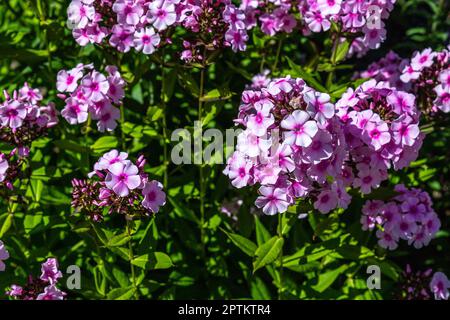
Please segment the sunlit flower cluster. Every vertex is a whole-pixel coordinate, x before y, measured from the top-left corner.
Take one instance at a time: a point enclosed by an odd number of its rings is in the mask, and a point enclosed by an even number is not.
[[[345,138],[340,121],[335,115],[334,105],[330,101],[330,96],[316,91],[306,85],[302,79],[292,79],[288,77],[270,81],[267,86],[257,90],[246,90],[243,94],[238,117],[235,121],[246,128],[239,136],[236,151],[228,160],[224,173],[230,177],[233,186],[240,188],[249,185],[260,184],[259,196],[255,203],[257,207],[262,208],[263,212],[270,215],[285,212],[288,206],[293,204],[297,198],[309,197],[316,198],[316,208],[322,212],[326,213],[338,206],[346,207],[351,199],[345,189],[345,183],[340,177],[346,151]]]
[[[330,0],[299,0],[295,1],[253,0],[240,1],[236,6],[229,0],[158,0],[154,1],[140,0],[72,0],[68,8],[68,21],[75,39],[79,45],[84,46],[90,43],[99,44],[106,43],[121,52],[128,52],[133,48],[146,54],[152,54],[161,46],[172,44],[176,26],[183,29],[181,58],[187,62],[200,62],[205,59],[206,51],[212,51],[229,46],[234,51],[245,51],[249,37],[248,31],[258,26],[265,35],[273,36],[279,33],[291,33],[301,28],[305,34],[329,30],[333,22],[339,26],[341,34],[350,34],[353,38],[349,54],[363,54],[369,49],[376,49],[386,37],[383,20],[387,18],[396,0],[378,1]],[[298,12],[302,13],[299,21]]]
[[[106,66],[106,75],[94,70],[92,64],[86,65],[80,64],[70,70],[62,70],[58,72],[57,79],[57,88],[60,93],[59,97],[64,99],[65,106],[60,114],[71,124],[77,124],[87,122],[89,115],[92,119],[97,121],[97,127],[100,132],[111,131],[115,129],[117,125],[117,121],[120,117],[120,111],[117,106],[121,105],[124,97],[124,90],[125,82],[115,66]]]
[[[420,52],[416,52],[404,69],[400,78],[403,82],[411,85],[411,90],[416,96],[420,104],[422,110],[427,113],[441,111],[446,112],[450,112],[450,51],[446,49],[440,52],[435,52],[428,48]]]
[[[31,275],[29,275],[27,282],[24,286],[20,286],[14,284],[10,286],[10,290],[6,292],[7,295],[17,300],[63,300],[66,295],[66,293],[57,288],[58,282],[62,275],[58,268],[58,261],[54,258],[48,258],[41,266],[41,274],[39,278],[35,278]]]
[[[0,104],[0,140],[13,149],[8,153],[0,153],[0,184],[12,190],[12,185],[16,177],[19,175],[21,166],[24,160],[29,154],[32,142],[41,137],[45,136],[50,128],[54,126],[58,123],[58,114],[53,103],[42,104],[43,96],[40,90],[31,88],[26,82],[23,87],[18,90],[13,92],[12,96],[5,91],[4,93],[5,101]]]
[[[378,81],[386,81],[393,87],[414,94],[416,97],[418,106],[423,113],[432,114],[439,111],[446,112],[450,112],[450,54],[448,48],[438,52],[427,48],[420,52],[414,53],[412,59],[402,59],[395,53],[391,51],[383,58],[378,61],[371,64],[368,69],[357,73],[354,77],[368,78],[372,78]]]
[[[360,189],[363,194],[368,194],[387,178],[388,169],[392,167],[396,170],[406,167],[417,158],[424,137],[419,128],[419,118],[420,114],[416,107],[414,95],[392,88],[385,82],[377,82],[373,80],[369,80],[355,89],[349,88],[336,105],[338,115],[344,124],[344,130],[349,152],[345,172],[349,180],[353,180],[352,186]]]
[[[399,194],[388,201],[374,200],[367,201],[362,210],[361,222],[363,230],[372,230],[377,228],[376,235],[378,239],[378,243],[381,247],[393,250],[397,248],[400,239],[407,241],[409,245],[413,245],[417,249],[427,245],[440,228],[441,224],[439,217],[434,211],[432,207],[432,201],[427,192],[414,188],[408,189],[403,185],[397,185],[394,190]]]
[[[382,1],[374,0],[361,1],[357,0],[300,0],[298,6],[303,18],[304,32],[318,32],[330,30],[332,23],[339,25],[342,33],[348,33],[353,34],[354,38],[350,47],[349,55],[357,54],[359,56],[363,55],[370,49],[377,49],[386,38],[386,30],[383,20],[388,18],[394,6],[395,0],[386,0]]]
[[[72,206],[78,211],[82,211],[88,214],[93,221],[101,221],[105,214],[119,213],[127,215],[129,217],[138,216],[147,216],[158,212],[161,206],[165,205],[166,197],[161,183],[155,180],[149,180],[148,175],[144,172],[144,168],[146,161],[144,157],[140,155],[135,164],[128,160],[128,154],[124,152],[120,152],[116,150],[111,150],[102,156],[94,166],[94,171],[89,174],[89,179],[85,180],[73,179]]]

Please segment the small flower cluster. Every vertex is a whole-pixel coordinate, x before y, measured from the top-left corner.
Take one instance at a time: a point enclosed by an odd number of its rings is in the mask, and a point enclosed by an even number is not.
[[[6,266],[5,265],[4,261],[8,259],[9,259],[9,253],[8,251],[5,247],[4,243],[0,240],[0,271],[5,271]]]
[[[404,68],[400,77],[403,82],[411,85],[411,90],[417,97],[423,111],[428,113],[440,110],[446,113],[450,111],[450,50],[446,49],[440,52],[435,52],[428,48],[420,52],[415,53],[409,63]]]
[[[32,274],[28,278],[27,284],[25,286],[11,285],[11,289],[5,293],[8,295],[18,300],[63,300],[66,295],[67,294],[57,288],[58,279],[62,278],[62,273],[58,269],[58,261],[54,258],[48,258],[41,266],[42,275],[38,278],[33,278]]]
[[[400,78],[403,70],[408,63],[408,59],[403,59],[397,54],[393,51],[390,51],[386,56],[375,62],[369,65],[368,69],[363,71],[355,73],[354,79],[363,78],[370,78],[374,79],[378,82],[388,82],[390,86],[398,89],[404,91],[409,92],[411,85],[408,83],[404,83]]]
[[[13,190],[13,184],[21,172],[21,168],[25,161],[25,158],[28,154],[28,148],[14,148],[9,154],[5,154],[0,152],[0,186],[5,186],[8,190]]]
[[[124,90],[125,82],[118,71],[116,66],[106,66],[107,76],[93,69],[93,64],[86,65],[80,64],[68,71],[64,70],[59,71],[57,77],[57,91],[69,94],[59,94],[59,97],[65,100],[65,107],[60,114],[71,124],[76,124],[86,122],[90,114],[92,119],[97,120],[97,127],[100,132],[111,131],[115,129],[117,125],[117,121],[120,117],[120,110],[113,105],[121,105],[125,95]]]
[[[104,218],[104,213],[110,214],[114,212],[125,214],[130,217],[135,216],[145,216],[159,212],[159,207],[165,205],[166,199],[162,184],[155,180],[149,180],[147,174],[143,171],[146,161],[144,157],[140,156],[134,165],[128,158],[128,154],[124,152],[119,152],[116,150],[111,150],[103,155],[94,166],[94,171],[89,174],[89,180],[80,180],[76,179],[72,180],[73,189],[72,194],[72,206],[77,210],[83,210],[89,214],[90,218],[94,221],[100,221]],[[95,175],[98,179],[96,180],[92,179]]]
[[[132,48],[145,54],[152,54],[161,46],[172,43],[170,35],[174,32],[173,28],[180,26],[187,31],[197,34],[193,41],[183,41],[184,50],[181,56],[184,61],[198,61],[203,59],[202,54],[203,49],[212,50],[224,46],[225,32],[232,29],[226,21],[225,17],[231,20],[241,18],[242,14],[236,16],[234,8],[230,1],[226,0],[213,1],[167,0],[150,1],[146,0],[73,0],[68,9],[68,21],[73,27],[73,35],[79,45],[85,46],[89,43],[95,43],[99,44],[109,37],[108,44],[122,52],[128,52]],[[229,33],[225,36],[236,46],[240,46],[241,40],[237,38],[245,35],[238,33]],[[225,8],[232,6],[231,11],[225,12]]]
[[[299,10],[303,17],[304,23],[304,33],[328,31],[333,23],[340,25],[342,33],[347,33],[352,34],[355,38],[350,45],[349,55],[357,54],[361,56],[366,53],[369,49],[377,49],[386,37],[386,30],[384,27],[383,19],[387,19],[394,6],[395,0],[384,0],[386,1],[370,0],[363,1],[355,0],[300,0],[298,6]]]
[[[360,189],[363,194],[369,194],[372,189],[378,188],[381,182],[387,179],[387,170],[392,167],[396,170],[406,167],[412,161],[416,159],[424,138],[424,134],[420,132],[419,125],[420,114],[415,106],[415,97],[411,94],[392,88],[385,82],[377,82],[373,80],[369,80],[355,89],[349,88],[340,100],[336,103],[337,113],[345,125],[344,130],[349,153],[348,154],[347,167],[343,170],[348,180],[353,180],[352,186]]]
[[[345,181],[340,177],[346,152],[345,138],[339,118],[335,116],[335,110],[329,95],[318,92],[307,86],[303,80],[287,77],[270,81],[267,86],[256,90],[246,90],[243,94],[237,123],[244,125],[246,129],[239,135],[236,150],[228,160],[224,173],[230,177],[233,187],[240,188],[249,185],[261,184],[256,204],[266,214],[272,215],[283,212],[300,197],[308,197],[317,198],[316,208],[325,213],[338,206],[346,207],[350,201],[350,197],[345,190]]]
[[[5,101],[0,104],[0,140],[21,149],[22,156],[28,153],[28,148],[34,140],[46,134],[47,130],[58,123],[57,112],[52,102],[47,105],[40,105],[43,97],[39,89],[33,89],[26,82],[23,87],[18,91],[14,91],[12,97],[4,90]]]
[[[448,300],[449,296],[450,282],[445,274],[441,272],[436,272],[433,274],[432,268],[425,271],[418,271],[414,272],[409,264],[408,264],[402,274],[401,292],[399,298],[406,300],[429,300],[434,296],[434,300]]]
[[[354,77],[367,78],[372,78],[378,81],[384,81],[389,82],[390,86],[414,94],[417,98],[418,107],[426,114],[435,113],[440,110],[446,113],[450,112],[450,53],[449,48],[439,52],[435,52],[428,48],[420,52],[416,52],[411,59],[402,59],[395,53],[391,51],[383,58],[378,61],[371,64],[368,69],[361,72],[356,73]]]
[[[30,147],[33,141],[47,134],[49,128],[55,126],[58,122],[57,112],[53,103],[42,105],[43,96],[40,90],[31,88],[26,82],[23,87],[18,91],[14,91],[11,97],[5,90],[4,95],[6,100],[0,104],[0,140],[13,148],[8,154],[0,153],[0,185],[12,189],[13,183],[21,171],[20,169],[25,159],[29,155]]]
[[[100,44],[106,41],[120,52],[128,52],[132,48],[145,54],[151,54],[164,45],[172,43],[171,36],[177,26],[190,33],[182,42],[184,48],[180,58],[187,62],[200,62],[205,59],[205,50],[212,51],[228,46],[234,51],[245,51],[249,37],[247,32],[259,25],[262,32],[270,36],[283,32],[290,33],[298,26],[303,26],[304,33],[328,31],[333,21],[341,26],[341,32],[354,35],[349,54],[357,53],[362,55],[369,49],[377,48],[387,35],[382,19],[386,19],[393,7],[395,0],[380,1],[374,0],[366,1],[344,0],[301,0],[295,1],[253,0],[241,1],[237,7],[229,0],[158,0],[154,1],[142,0],[72,0],[68,8],[68,21],[72,27],[73,36],[79,45],[84,46],[90,43]],[[302,21],[298,22],[295,15],[298,10],[302,15]],[[355,36],[362,32],[363,36]]]
[[[400,239],[406,240],[411,245],[418,249],[429,244],[430,241],[439,229],[441,225],[440,219],[434,211],[432,207],[432,201],[427,192],[414,188],[408,189],[403,185],[396,185],[394,190],[399,194],[389,201],[371,200],[367,201],[363,207],[362,212],[361,222],[363,230],[372,230],[378,228],[376,233],[379,245],[390,250],[394,250],[398,247],[398,243]]]

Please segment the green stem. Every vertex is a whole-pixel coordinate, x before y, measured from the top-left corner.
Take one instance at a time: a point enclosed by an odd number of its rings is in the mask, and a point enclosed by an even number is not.
[[[129,220],[127,218],[127,225],[126,227],[129,239],[128,245],[129,251],[129,259],[131,271],[133,285],[134,287],[134,291],[135,299],[139,299],[139,291],[136,280],[135,268],[132,262],[133,258],[134,260],[134,255],[132,245],[131,228],[131,224]]]
[[[199,165],[199,172],[200,194],[200,222],[201,236],[202,252],[205,257],[206,252],[205,247],[205,229],[204,231],[205,215],[204,201],[205,191],[205,185],[203,167],[203,157],[201,157],[202,161]],[[203,106],[203,102],[201,98],[203,97],[204,93],[205,69],[205,67],[203,67],[200,72],[200,86],[199,90],[198,109],[198,119],[200,123],[201,127],[202,127]],[[202,139],[202,137],[199,138]]]
[[[123,150],[125,150],[125,133],[124,131],[125,115],[123,102],[120,107],[120,114],[121,132],[121,145]]]
[[[283,284],[283,251],[281,247],[279,258],[279,273],[278,271],[279,277],[278,296],[278,300],[282,300]],[[280,212],[278,215],[278,227],[277,229],[279,238],[283,238],[283,234],[282,233],[283,229],[282,224],[282,215]]]
[[[272,73],[274,73],[277,67],[278,61],[279,61],[279,57],[280,55],[283,42],[283,39],[280,39],[278,43],[275,59],[275,61],[272,67]]]
[[[168,141],[167,122],[167,113],[165,97],[165,79],[164,56],[164,51],[162,51],[162,59],[163,63],[161,65],[161,100],[162,116],[163,138],[163,152],[164,174],[163,180],[164,184],[164,188],[168,189],[168,149],[167,145]]]

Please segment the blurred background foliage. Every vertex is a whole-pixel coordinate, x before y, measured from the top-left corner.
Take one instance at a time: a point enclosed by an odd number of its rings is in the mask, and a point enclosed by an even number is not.
[[[407,263],[418,269],[431,268],[450,272],[449,183],[450,133],[448,117],[436,120],[429,132],[419,158],[409,169],[394,173],[377,194],[382,198],[395,183],[424,188],[433,197],[435,209],[442,221],[442,229],[428,247],[418,250],[402,245],[395,252],[387,252],[377,246],[374,233],[362,232],[359,220],[364,199],[355,194],[351,207],[345,211],[338,210],[329,215],[309,214],[306,219],[297,219],[296,209],[282,216],[283,230],[277,232],[278,218],[254,214],[255,189],[233,190],[223,173],[224,165],[204,165],[205,191],[201,191],[196,165],[172,165],[167,157],[174,144],[168,140],[172,131],[178,128],[193,130],[193,123],[198,117],[198,95],[205,97],[203,128],[217,128],[223,131],[234,126],[241,93],[254,75],[268,68],[273,76],[289,75],[304,78],[312,87],[329,93],[336,100],[348,86],[354,86],[353,74],[393,50],[403,57],[410,57],[414,51],[429,47],[438,50],[448,45],[449,1],[418,0],[398,1],[387,23],[387,39],[380,48],[359,59],[344,60],[336,68],[330,65],[331,44],[327,32],[306,38],[295,32],[288,37],[268,37],[255,30],[247,52],[236,54],[228,50],[217,55],[208,67],[204,93],[199,92],[200,69],[184,67],[178,59],[179,47],[167,48],[150,57],[136,53],[119,54],[112,50],[96,46],[78,47],[66,25],[66,11],[69,1],[55,0],[1,0],[0,5],[0,88],[10,92],[26,82],[44,91],[47,101],[54,101],[60,111],[63,105],[56,95],[56,75],[59,70],[72,68],[78,63],[93,63],[99,71],[109,64],[117,64],[128,83],[124,105],[125,119],[113,134],[101,134],[87,125],[71,126],[63,119],[48,135],[33,144],[26,174],[15,186],[14,192],[3,194],[0,204],[0,237],[11,253],[6,271],[0,275],[0,289],[25,281],[28,274],[39,274],[40,263],[49,256],[58,257],[62,270],[75,263],[82,269],[82,290],[68,290],[70,299],[125,299],[134,297],[158,299],[225,298],[282,299],[386,299],[394,297],[399,289],[400,273]],[[113,148],[127,151],[133,160],[142,152],[149,161],[147,169],[151,177],[164,181],[168,199],[167,204],[155,217],[135,222],[131,239],[135,260],[138,292],[132,282],[129,258],[129,241],[123,216],[110,216],[103,223],[94,225],[70,207],[72,178],[84,178],[100,155]],[[380,264],[383,274],[381,290],[368,290],[366,286],[366,267],[371,264]],[[220,211],[224,199],[244,201],[235,220]],[[201,194],[205,205],[205,220],[201,220],[199,207]],[[281,253],[283,257],[283,269],[278,258]]]

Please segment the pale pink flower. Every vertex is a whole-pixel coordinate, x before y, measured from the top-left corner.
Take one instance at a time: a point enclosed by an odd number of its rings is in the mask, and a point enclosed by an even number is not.
[[[287,199],[286,190],[281,189],[267,186],[261,186],[259,189],[260,196],[256,199],[255,204],[258,208],[262,208],[263,212],[268,215],[274,215],[278,213],[286,212],[289,205],[289,203]]]
[[[141,182],[141,178],[138,174],[139,171],[137,167],[130,162],[125,163],[117,162],[108,167],[108,171],[109,171],[105,179],[106,188],[107,187],[115,192],[118,196],[124,197],[128,195],[131,190],[135,189],[140,186]]]
[[[304,147],[308,147],[312,143],[312,139],[316,134],[318,130],[317,124],[314,120],[309,120],[310,118],[309,114],[302,110],[296,110],[281,122],[281,127],[287,130],[284,134],[284,138],[286,143],[290,145],[294,144],[298,146]]]
[[[8,259],[9,259],[10,256],[8,251],[5,247],[4,243],[0,240],[0,271],[5,271],[5,265],[4,261]]]
[[[142,202],[142,205],[153,213],[157,213],[161,206],[165,205],[166,201],[166,194],[162,191],[163,185],[159,182],[153,179],[153,181],[146,182],[142,191],[144,198]]]
[[[446,275],[444,273],[440,272],[436,272],[433,276],[433,277],[430,283],[430,290],[434,293],[435,299],[436,300],[448,300],[449,296],[450,282]]]
[[[134,46],[137,51],[141,51],[145,54],[152,54],[156,49],[160,42],[160,35],[157,33],[155,33],[154,29],[150,27],[147,28],[138,30],[134,35]]]
[[[176,17],[175,7],[173,3],[167,0],[157,0],[150,3],[149,8],[147,15],[150,23],[152,23],[155,28],[160,31],[165,29],[176,22]]]

